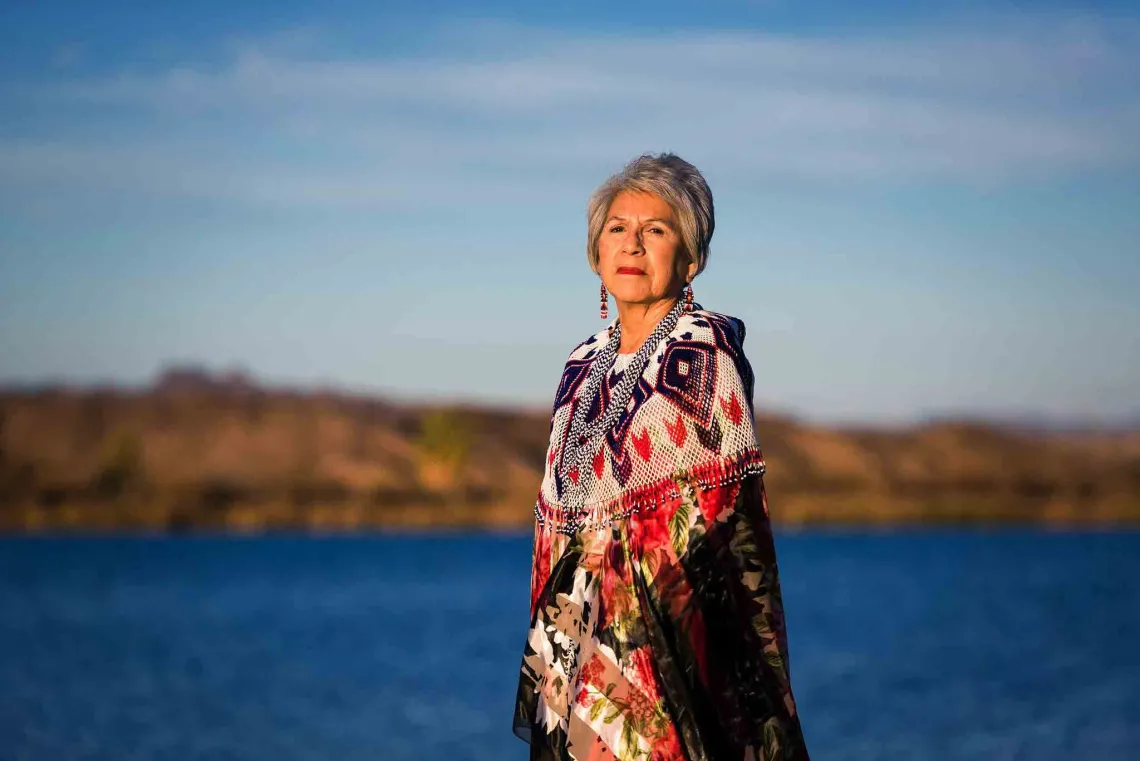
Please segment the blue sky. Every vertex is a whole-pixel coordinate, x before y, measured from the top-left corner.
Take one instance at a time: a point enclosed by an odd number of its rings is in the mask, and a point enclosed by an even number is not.
[[[931,415],[1031,415],[1111,421],[1140,412],[1140,18],[1137,3],[909,3],[715,2],[703,3],[457,3],[434,0],[401,6],[358,1],[171,4],[133,1],[8,3],[0,13],[0,383],[148,381],[169,361],[245,368],[266,382],[333,386],[406,398],[457,398],[546,406],[569,348],[599,327],[596,280],[584,262],[584,203],[593,187],[639,152],[673,150],[703,169],[716,197],[718,223],[709,267],[694,285],[704,306],[745,319],[759,406],[822,421],[904,422]]]

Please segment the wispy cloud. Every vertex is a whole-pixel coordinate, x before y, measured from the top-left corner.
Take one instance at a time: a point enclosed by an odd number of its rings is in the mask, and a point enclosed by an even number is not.
[[[439,51],[414,57],[338,57],[333,46],[247,44],[220,60],[187,62],[163,71],[133,70],[98,79],[64,79],[12,92],[10,100],[40,112],[39,138],[0,138],[0,185],[15,187],[100,185],[125,191],[215,197],[233,201],[277,205],[387,206],[521,185],[531,188],[586,169],[593,177],[641,150],[671,148],[694,156],[722,177],[747,178],[749,182],[1004,183],[1135,167],[1140,161],[1140,27],[1087,19],[1008,22],[984,31],[918,29],[882,37],[817,37],[731,32],[619,37],[557,34],[537,29],[491,27],[486,40],[471,40],[462,54]],[[92,127],[76,127],[76,113]]]

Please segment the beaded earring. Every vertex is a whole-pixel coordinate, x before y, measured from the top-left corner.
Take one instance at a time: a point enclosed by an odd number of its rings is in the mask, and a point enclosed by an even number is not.
[[[685,286],[685,298],[684,309],[685,313],[691,313],[693,310],[693,291],[691,283],[690,283]]]
[[[600,287],[600,319],[608,319],[609,314],[607,292],[604,283]]]

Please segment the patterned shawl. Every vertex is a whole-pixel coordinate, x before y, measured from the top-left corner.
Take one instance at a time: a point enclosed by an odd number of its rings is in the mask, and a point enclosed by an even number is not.
[[[703,486],[723,485],[766,470],[755,432],[752,407],[753,373],[742,351],[746,328],[741,320],[699,308],[686,315],[677,304],[623,372],[610,372],[621,332],[616,320],[577,346],[568,357],[554,403],[545,472],[535,510],[537,522],[564,534],[600,527],[636,511],[652,509],[678,496],[676,478],[683,477]],[[638,378],[623,377],[645,366]]]

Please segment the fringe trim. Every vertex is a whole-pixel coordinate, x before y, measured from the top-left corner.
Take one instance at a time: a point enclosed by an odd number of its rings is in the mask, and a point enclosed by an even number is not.
[[[669,477],[624,493],[615,499],[575,507],[567,507],[547,502],[540,493],[533,510],[538,524],[560,533],[572,536],[582,530],[595,530],[625,519],[635,512],[649,512],[670,501],[681,497],[679,483],[686,482],[704,489],[718,487],[737,482],[750,475],[763,475],[767,468],[760,449],[750,449],[731,458],[712,461],[686,471],[678,471]]]

